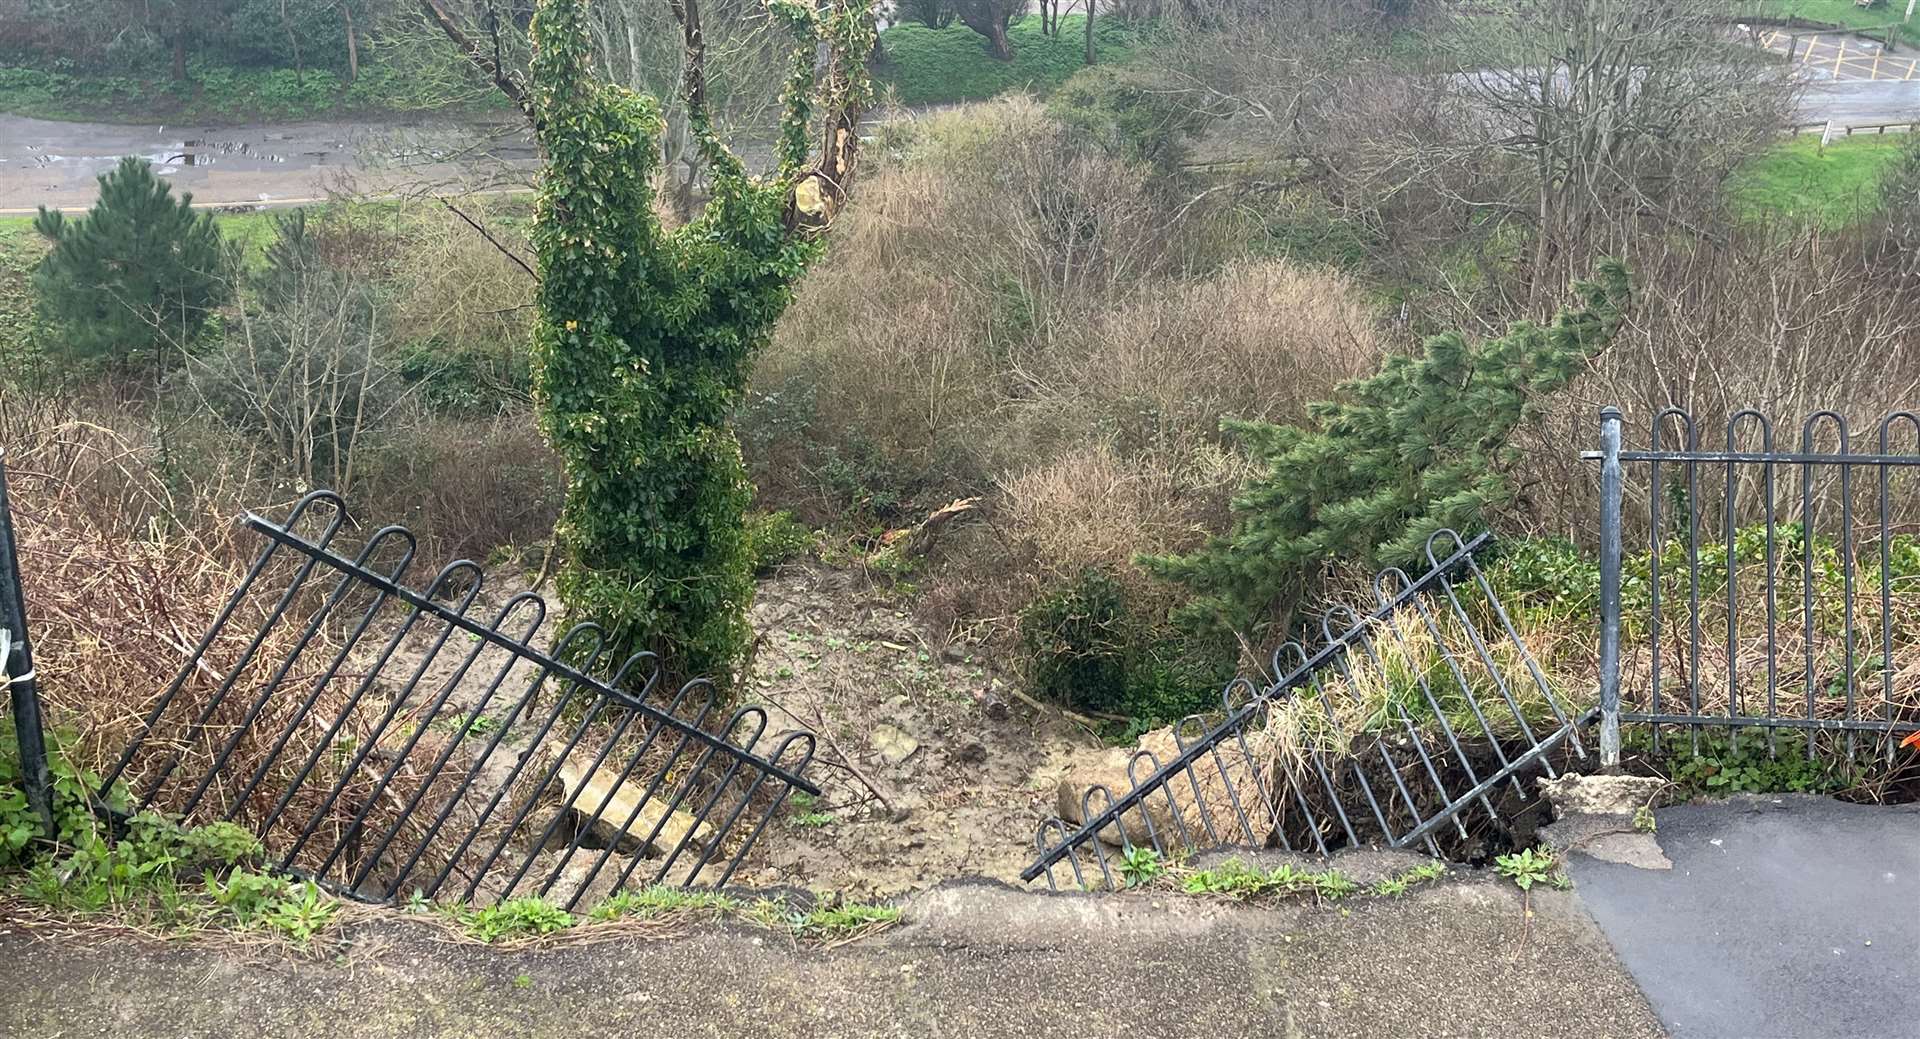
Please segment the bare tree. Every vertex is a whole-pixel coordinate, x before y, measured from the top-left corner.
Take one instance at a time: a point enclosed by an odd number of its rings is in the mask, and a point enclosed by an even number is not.
[[[667,198],[681,220],[691,217],[700,187],[701,161],[688,123],[682,83],[683,34],[674,3],[658,0],[611,0],[593,6],[595,40],[606,79],[661,100],[669,129],[661,138],[662,166],[672,178]],[[703,93],[710,119],[721,138],[747,145],[771,138],[779,112],[779,95],[789,69],[789,46],[768,15],[763,0],[707,0],[699,20],[708,65]],[[528,50],[525,23],[515,12],[498,10],[490,0],[417,0],[425,15],[465,57],[531,118],[525,85]]]
[[[1581,270],[1596,250],[1620,242],[1631,227],[1651,218],[1711,234],[1687,212],[1705,188],[1716,187],[1742,158],[1775,133],[1791,111],[1794,87],[1784,71],[1733,44],[1715,11],[1656,0],[1521,0],[1512,6],[1499,36],[1500,67],[1465,68],[1446,82],[1479,116],[1479,132],[1491,146],[1521,160],[1526,168],[1526,205],[1533,232],[1527,296],[1535,300]]]
[[[237,324],[217,350],[199,355],[188,353],[184,376],[194,395],[218,421],[239,433],[264,439],[305,487],[352,488],[368,445],[403,411],[412,394],[388,359],[389,346],[372,286],[324,264],[302,214],[283,219],[267,273],[255,278],[254,299],[239,311]]]

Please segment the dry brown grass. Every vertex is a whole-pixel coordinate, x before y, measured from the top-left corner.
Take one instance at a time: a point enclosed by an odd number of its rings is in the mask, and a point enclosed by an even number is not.
[[[273,517],[286,510],[260,498],[263,486],[246,471],[211,469],[198,485],[177,489],[159,476],[150,447],[130,432],[78,418],[72,404],[44,403],[0,416],[37,669],[49,723],[75,765],[103,774],[133,747],[122,781],[132,800],[171,814],[185,811],[204,775],[215,775],[187,818],[196,824],[227,816],[255,830],[309,759],[314,769],[283,810],[280,832],[316,817],[314,836],[294,864],[312,868],[363,807],[371,833],[382,834],[426,777],[398,775],[375,797],[384,759],[372,755],[351,773],[325,728],[344,714],[339,739],[365,739],[388,702],[377,690],[354,709],[347,706],[362,674],[350,663],[316,692],[315,684],[343,644],[338,623],[305,623],[334,578],[317,574],[286,616],[254,642],[295,567],[282,551],[193,665],[195,646],[220,615],[264,542],[234,522],[240,499]],[[401,846],[429,822],[416,813],[396,842]],[[366,601],[349,594],[338,607],[339,617],[356,614]],[[445,789],[462,775],[457,764],[432,780]],[[441,736],[429,735],[415,754],[430,758]],[[337,780],[343,789],[331,804],[323,803]],[[119,417],[112,409],[96,405],[94,414]],[[162,701],[177,676],[178,693]],[[257,771],[258,786],[241,796]],[[382,742],[398,743],[398,729]]]
[[[1327,398],[1338,383],[1376,369],[1386,347],[1354,281],[1338,272],[1269,260],[1237,263],[1209,277],[1151,287],[1096,318],[1083,348],[1057,354],[1036,381],[1041,407],[1091,428],[1119,416],[1136,416],[1127,433],[1142,442],[1210,436],[1223,416],[1282,422],[1303,421],[1308,402]]]

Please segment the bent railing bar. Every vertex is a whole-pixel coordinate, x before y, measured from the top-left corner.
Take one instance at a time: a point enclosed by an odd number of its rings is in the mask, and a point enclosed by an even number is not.
[[[470,731],[522,658],[516,653],[508,653],[493,678],[458,723],[458,728],[434,759],[399,814],[388,826],[372,851],[365,856],[366,861],[351,882],[356,887],[364,882],[439,779],[447,764],[462,745],[468,743]],[[508,600],[495,618],[494,627],[503,627],[515,612],[530,604],[534,613],[519,641],[530,643],[546,620],[546,603],[534,592],[523,592]],[[449,690],[457,685],[478,656],[482,643],[449,681]],[[454,803],[470,789],[474,777],[471,772],[447,800]]]
[[[484,763],[492,756],[526,711],[535,701],[552,674],[542,666],[475,756],[476,762]],[[457,847],[450,862],[458,862],[481,831],[492,812],[506,796],[531,755],[522,755],[496,789],[485,807],[476,814],[474,825]],[[437,835],[459,805],[459,799],[449,798],[398,874],[394,883],[396,891],[400,890]],[[590,622],[583,622],[568,629],[556,647],[555,655],[565,655],[575,639],[584,636],[594,639],[593,647],[586,657],[588,668],[592,667],[604,649],[601,630]],[[530,747],[538,746],[560,712],[557,706],[530,742]],[[426,893],[430,897],[448,877],[444,870],[432,882]],[[564,705],[568,696],[560,696],[559,703]]]
[[[391,702],[377,724],[360,740],[351,759],[343,768],[322,802],[316,807],[294,843],[285,854],[283,862],[289,865],[324,824],[330,812],[353,780],[357,771],[378,746],[379,741],[405,705],[407,699],[451,634],[452,626],[443,624],[432,648],[423,655],[399,693],[393,696]],[[470,561],[463,560],[447,565],[435,579],[434,588],[449,582],[455,574],[470,570],[476,575],[460,600],[460,612],[464,614],[472,605],[480,590],[479,567]],[[343,835],[334,845],[324,864],[314,871],[324,876],[341,847],[348,842]],[[370,682],[377,678],[377,671],[368,676]]]
[[[300,634],[297,643],[287,654],[271,677],[266,680],[239,722],[219,750],[179,812],[182,817],[190,816],[234,752],[278,691],[295,664],[303,655],[313,639],[348,593],[356,588],[351,575],[342,572],[321,606],[314,610]],[[360,552],[355,564],[364,565],[378,547],[378,540],[370,539]],[[328,674],[344,659],[344,651],[336,655]],[[241,669],[237,668],[228,680],[237,678]],[[158,784],[163,785],[166,777],[162,776]]]
[[[511,641],[481,625],[425,599],[411,590],[387,581],[380,575],[364,571],[355,571],[360,578],[477,637],[515,650],[536,663],[551,663],[554,674],[592,686],[601,684],[569,665],[529,647],[515,647]],[[247,525],[274,540],[289,545],[332,567],[353,570],[351,561],[305,540],[254,514],[248,514]],[[603,693],[628,708],[646,714],[710,747],[736,754],[738,749],[727,747],[712,735],[662,712],[657,708],[636,700],[616,689],[606,688]],[[818,796],[820,789],[803,777],[782,772],[778,777],[802,791]]]
[[[1433,786],[1449,809],[1464,802],[1453,796],[1426,749],[1425,744],[1404,705],[1395,700],[1392,705],[1406,731],[1407,738],[1425,764]],[[1416,681],[1444,734],[1456,760],[1466,773],[1471,789],[1479,789],[1481,784],[1466,752],[1454,736],[1450,725],[1445,721],[1444,714],[1423,678],[1416,674]],[[1384,658],[1375,650],[1370,631],[1361,631],[1352,642],[1361,647],[1376,670],[1384,674],[1387,669]],[[1482,793],[1482,807],[1497,817],[1497,813]],[[1397,626],[1387,621],[1395,637],[1399,637]],[[1455,820],[1463,838],[1467,836],[1465,828]]]
[[[778,792],[761,812],[758,822],[715,881],[715,888],[724,888],[748,853],[792,792],[792,788],[783,782],[779,786]],[[812,733],[802,731],[788,734],[774,750],[767,760],[777,763],[785,758],[788,748],[801,742],[805,747],[799,760],[790,770],[796,773],[804,772],[816,752],[817,742]],[[770,777],[771,773],[757,770],[738,811],[743,811],[751,802],[752,798]],[[718,844],[711,846],[711,850],[720,850]]]
[[[424,612],[414,606],[391,636],[370,668],[363,674],[343,705],[320,738],[308,752],[300,769],[257,828],[263,840],[279,822],[281,817],[311,776],[339,733],[347,724],[378,680],[380,674]],[[451,570],[443,569],[429,586],[430,593],[438,590]],[[237,802],[229,805],[224,817],[230,819],[243,807]],[[283,866],[292,866],[290,857]]]
[[[291,715],[266,755],[242,787],[232,798],[222,818],[228,818],[250,799],[253,793],[280,757],[325,690],[338,675],[340,667],[345,663],[388,601],[387,594],[376,590],[360,620],[338,651],[329,666],[312,682],[310,691]],[[375,534],[369,544],[380,542],[392,531],[406,536],[408,547],[394,567],[396,580],[411,563],[414,557],[414,548],[411,534],[398,527],[388,527]],[[306,770],[302,770],[296,785],[306,779]],[[332,739],[330,731],[323,745]]]
[[[645,736],[610,783],[594,809],[585,815],[587,825],[579,827],[538,892],[543,897],[559,879],[593,823],[604,821],[604,814],[618,791],[639,766],[664,728],[656,724],[647,728]],[[624,735],[630,722],[640,716],[630,711],[612,734],[608,736],[599,754],[585,772],[588,777],[597,773],[604,758]],[[580,885],[581,891],[590,885],[604,863],[616,851],[618,840],[602,849]],[[626,819],[616,828],[618,833],[628,833],[649,801],[644,798],[638,800]],[[689,684],[681,686],[667,707],[668,712],[678,712],[694,687]],[[569,798],[568,804],[581,811],[579,801]],[[564,816],[564,812],[557,814],[550,828]],[[702,710],[702,717],[711,707],[711,703]]]
[[[1467,677],[1461,671],[1440,635],[1440,628],[1433,621],[1423,597],[1416,597],[1411,604],[1420,614],[1434,638],[1434,643],[1440,646],[1440,657],[1453,675],[1453,682],[1459,683],[1459,694],[1467,703],[1467,709],[1473,712],[1476,722],[1480,722],[1480,732],[1484,732],[1494,751],[1494,757],[1500,761],[1500,767],[1496,772],[1507,770],[1507,754],[1500,746],[1500,737],[1494,735],[1494,727],[1486,722],[1486,714],[1480,713],[1480,704],[1471,687],[1467,685]],[[1434,711],[1434,720],[1440,721],[1440,729],[1461,760],[1461,766],[1467,769],[1467,780],[1476,784],[1480,781],[1473,771],[1473,765],[1459,741],[1453,734],[1453,725],[1446,717],[1446,711],[1440,710],[1440,697],[1435,696],[1424,672],[1414,672],[1413,677],[1427,698],[1427,702]],[[1386,625],[1400,644],[1411,653],[1411,644],[1400,628],[1400,621],[1392,616],[1386,616]],[[1380,580],[1389,574],[1397,574],[1404,583],[1408,575],[1397,567],[1380,570],[1379,576],[1375,576],[1375,593],[1385,592],[1379,586]],[[1526,792],[1521,787],[1521,778],[1510,773],[1508,777],[1513,783],[1513,793],[1524,799]],[[1491,803],[1486,803],[1486,810],[1494,813],[1494,818],[1500,818]],[[1446,588],[1449,583],[1442,579],[1439,588]],[[1493,680],[1500,681],[1500,672],[1496,670]]]
[[[98,790],[103,793],[112,789],[143,745],[145,738],[159,721],[189,679],[198,672],[192,663],[203,659],[207,650],[223,630],[235,611],[274,557],[277,546],[269,544],[255,559],[239,584],[228,598],[190,654],[189,665],[178,672],[156,701],[113,766],[104,774]],[[336,506],[335,517],[329,529],[337,528],[344,510],[337,497],[327,492],[313,492],[302,498],[288,516],[288,525],[295,524],[315,501],[330,501]]]
[[[402,747],[382,774],[321,868],[324,873],[343,849],[360,838],[368,816],[405,768],[412,754],[426,734],[433,719],[437,718],[481,654],[485,644],[475,642],[456,669],[427,706],[418,710],[419,722],[413,726]],[[421,673],[437,658],[445,643],[444,636],[422,662]],[[503,625],[516,603],[510,599],[493,620],[494,625]],[[395,699],[402,704],[417,691],[420,674]],[[457,747],[461,733],[448,741],[448,752]],[[395,822],[396,827],[403,822],[408,813],[404,812]],[[426,791],[424,786],[415,793],[416,799]],[[369,742],[377,742],[380,733],[376,733]],[[384,840],[380,850],[384,851]]]
[[[185,748],[198,740],[206,724],[223,703],[270,633],[279,623],[314,569],[314,560],[309,558],[302,562],[295,576],[282,593],[265,622],[259,626],[247,646],[214,693],[202,707],[190,725],[188,733],[180,742],[182,750],[169,756],[156,775],[148,776],[147,792],[137,799],[130,813],[136,815],[146,810],[184,759]],[[327,525],[322,541],[330,540],[339,529],[345,510],[339,510]],[[180,673],[181,684],[195,672],[194,663],[204,659],[196,655]],[[128,745],[128,756],[141,745],[145,732]],[[110,790],[118,774],[117,768],[113,777],[103,782],[102,790]],[[168,695],[178,691],[177,685]]]
[[[1317,651],[1301,670],[1283,678],[1264,691],[1259,699],[1215,727],[1200,741],[1187,749],[1149,778],[1149,782],[1159,784],[1176,769],[1187,767],[1199,756],[1200,748],[1213,745],[1226,735],[1230,727],[1238,726],[1255,705],[1301,684],[1304,675],[1324,665],[1344,651],[1343,642],[1335,642]],[[1463,546],[1440,567],[1412,582],[1391,601],[1377,608],[1369,619],[1377,619],[1401,605],[1406,597],[1419,594],[1482,546],[1491,541],[1491,534],[1482,533]],[[1020,876],[1023,881],[1032,881],[1049,865],[1065,854],[1065,846],[1053,849],[1025,869]],[[1105,827],[1112,819],[1089,819],[1070,839],[1069,843],[1075,843]],[[1141,789],[1135,789],[1122,796],[1108,811],[1116,813],[1122,812],[1138,803],[1145,795]]]
[[[1514,768],[1523,768],[1542,758],[1567,737],[1576,727],[1587,725],[1600,715],[1597,705],[1582,715],[1576,726],[1556,731],[1515,759]],[[1438,818],[1429,818],[1427,822],[1409,831],[1399,840],[1393,843],[1393,847],[1402,847],[1416,839],[1424,837],[1446,820]],[[1497,784],[1497,779],[1489,779],[1481,782],[1475,789],[1464,792],[1451,803],[1460,804],[1475,798],[1484,799],[1485,792]],[[1447,818],[1458,822],[1458,813],[1450,813]]]
[[[530,749],[540,746],[582,686],[581,682],[568,680],[555,697],[553,705],[529,741],[529,751],[518,755],[507,776],[502,779],[444,865],[424,891],[427,898],[432,898],[450,878],[457,865],[480,837],[499,806],[508,796],[534,756]],[[604,631],[591,622],[582,622],[570,628],[556,648],[557,653],[566,654],[576,637],[589,642],[584,658],[587,669],[595,667],[606,648]],[[552,674],[545,665],[529,686],[513,712],[516,719],[520,712],[536,703],[540,692]],[[510,720],[495,731],[483,752],[482,760],[493,753],[513,724]],[[473,873],[472,884],[477,885],[485,870]],[[506,829],[509,836],[518,825],[517,821]],[[450,804],[443,809],[443,815],[449,814],[454,806]],[[410,867],[402,872],[402,879],[411,871]]]
[[[460,901],[470,901],[477,891],[480,882],[492,868],[527,818],[538,810],[538,792],[549,789],[561,775],[567,762],[593,729],[593,723],[608,705],[620,706],[591,686],[587,688],[594,701],[575,727],[570,736],[529,789],[533,792],[501,834],[492,851]],[[539,827],[539,836],[529,843],[527,853],[502,890],[509,893],[517,889],[540,852],[569,813],[573,800],[569,795],[556,808],[544,827]],[[612,734],[603,740],[593,761],[581,774],[590,778],[638,714],[629,711],[621,715]],[[625,671],[646,655],[637,654],[622,662],[613,681],[617,683],[625,679]]]

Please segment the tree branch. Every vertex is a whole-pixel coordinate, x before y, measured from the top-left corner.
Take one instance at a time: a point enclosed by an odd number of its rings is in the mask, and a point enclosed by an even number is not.
[[[466,214],[445,198],[438,198],[442,205],[479,233],[500,252],[518,266],[538,283],[539,277],[534,268],[500,242],[481,224]]]
[[[497,30],[495,34],[495,50],[492,57],[470,36],[462,29],[440,0],[418,0],[422,10],[428,15],[469,62],[482,73],[511,101],[520,109],[535,129],[539,129],[539,121],[527,90],[508,70],[499,56]]]
[[[682,30],[684,53],[682,77],[682,96],[686,107],[687,123],[695,138],[700,155],[711,166],[728,174],[743,175],[745,171],[743,163],[718,137],[713,128],[706,105],[705,84],[706,41],[702,27],[698,0],[666,0],[669,9]]]

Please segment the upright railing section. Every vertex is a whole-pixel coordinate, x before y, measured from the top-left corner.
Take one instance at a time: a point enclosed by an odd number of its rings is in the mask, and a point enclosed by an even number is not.
[[[1622,413],[1609,407],[1601,412],[1602,449],[1586,456],[1601,461],[1601,618],[1604,761],[1618,763],[1620,723],[1649,725],[1655,750],[1671,728],[1682,728],[1697,750],[1702,729],[1724,729],[1736,742],[1742,730],[1764,729],[1769,752],[1777,753],[1781,731],[1800,732],[1811,758],[1817,733],[1855,754],[1862,739],[1877,740],[1892,754],[1895,736],[1920,729],[1920,416],[1906,410],[1887,414],[1861,435],[1837,412],[1818,411],[1783,438],[1768,417],[1752,409],[1733,413],[1707,445],[1690,414],[1672,407],[1653,416],[1643,449],[1625,449]]]
[[[547,604],[533,592],[494,591],[471,561],[448,564],[419,591],[405,583],[415,555],[414,537],[401,527],[380,528],[351,556],[339,547],[345,506],[329,491],[300,500],[284,524],[249,515],[244,522],[267,542],[226,605],[140,722],[105,782],[125,791],[125,813],[157,809],[195,823],[234,820],[258,834],[280,869],[370,901],[412,896],[476,902],[539,894],[567,906],[626,886],[726,884],[790,791],[819,792],[801,774],[814,755],[814,736],[804,730],[769,734],[767,713],[752,705],[726,713],[713,685],[701,679],[668,692],[650,653],[609,662],[601,630],[579,623],[547,641]]]
[[[47,837],[54,836],[53,790],[28,629],[25,602],[7,487],[4,451],[0,451],[0,676],[8,687],[12,722],[19,754],[22,786],[31,810],[39,819]]]
[[[1021,876],[1056,886],[1063,866],[1077,887],[1119,887],[1144,854],[1166,859],[1213,847],[1267,847],[1319,853],[1354,845],[1423,846],[1440,855],[1436,836],[1443,828],[1469,842],[1471,829],[1502,828],[1510,814],[1495,803],[1509,794],[1524,805],[1535,797],[1525,778],[1556,775],[1555,756],[1586,757],[1577,731],[1597,710],[1569,702],[1523,640],[1474,556],[1492,541],[1486,534],[1467,542],[1444,530],[1427,541],[1428,571],[1417,579],[1391,568],[1376,576],[1369,613],[1339,607],[1322,618],[1315,649],[1292,641],[1273,654],[1273,682],[1258,686],[1244,679],[1227,686],[1219,714],[1191,716],[1172,728],[1157,748],[1145,739],[1118,781],[1062,790],[1058,813],[1036,832],[1036,858]],[[1575,694],[1590,705],[1591,689]],[[1590,659],[1580,676],[1591,680]]]

